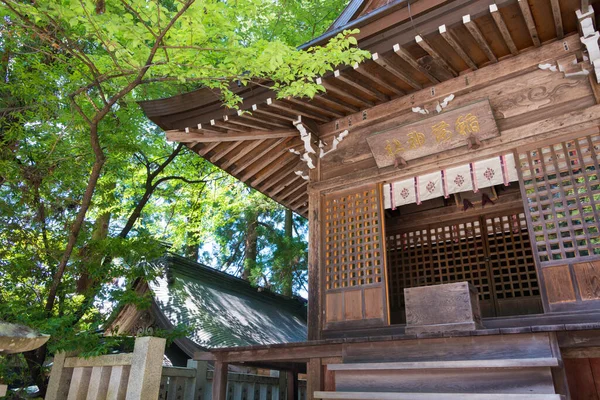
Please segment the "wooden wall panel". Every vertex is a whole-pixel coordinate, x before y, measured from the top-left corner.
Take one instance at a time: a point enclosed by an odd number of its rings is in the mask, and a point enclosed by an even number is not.
[[[600,375],[595,375],[594,372],[599,373],[598,367],[600,359],[578,358],[565,358],[563,361],[572,400],[600,400],[598,388],[597,387],[600,382]],[[592,369],[592,361],[594,365]]]
[[[336,322],[344,320],[343,299],[343,294],[341,291],[336,293],[330,293],[326,294],[326,322]]]
[[[363,321],[371,326],[387,324],[387,308],[385,266],[385,248],[382,231],[382,200],[379,187],[373,184],[353,190],[329,194],[323,197],[322,258],[323,290],[325,297],[326,329],[348,328],[348,324],[359,327]]]
[[[544,279],[549,303],[572,302],[576,300],[568,265],[549,267],[543,269]]]
[[[600,299],[600,261],[594,261],[592,262],[588,262],[573,264],[573,267],[579,288],[582,300],[596,300]]]
[[[591,134],[579,138],[544,144],[518,154],[518,164],[521,168],[521,188],[527,213],[530,236],[545,283],[545,290],[549,311],[563,311],[596,307],[592,302],[600,300],[600,159],[598,155],[600,148],[600,134]]]
[[[355,290],[349,290],[342,292],[344,297],[344,320],[349,321],[359,320],[363,318],[362,297],[362,289],[357,289]]]
[[[382,319],[384,316],[384,312],[383,297],[381,294],[381,289],[377,288],[368,288],[364,290],[365,306],[365,319],[372,319],[377,318]]]

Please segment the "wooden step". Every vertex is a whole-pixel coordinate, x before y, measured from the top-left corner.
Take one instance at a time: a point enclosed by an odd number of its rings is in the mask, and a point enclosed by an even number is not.
[[[368,363],[354,363],[328,364],[327,369],[331,371],[356,371],[379,370],[404,370],[427,369],[445,369],[484,368],[516,368],[539,367],[557,367],[559,363],[557,358],[527,358],[525,359],[505,359],[471,360],[442,361],[404,362]]]
[[[336,392],[314,391],[314,399],[356,400],[564,400],[564,396],[557,394],[492,394],[470,393],[453,393],[449,394],[441,393],[413,393],[359,392]]]

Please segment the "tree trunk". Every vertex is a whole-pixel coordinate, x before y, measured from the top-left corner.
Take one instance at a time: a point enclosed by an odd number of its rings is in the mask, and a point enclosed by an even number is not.
[[[282,266],[282,294],[285,296],[292,296],[293,292],[292,287],[293,289],[293,267],[290,259],[290,264]],[[291,244],[293,239],[293,212],[289,209],[285,209],[285,233],[286,243]]]
[[[247,228],[245,242],[245,250],[244,266],[241,278],[245,280],[249,280],[252,270],[256,267],[257,261],[257,237],[258,215],[253,212],[249,212],[247,218]]]
[[[95,221],[93,231],[91,237],[92,241],[99,241],[107,238],[108,236],[111,213],[107,212],[99,215]],[[77,294],[85,294],[89,288],[94,285],[94,282],[87,270],[84,268],[77,283]],[[89,253],[89,246],[87,245],[81,249],[80,255],[84,261],[84,263],[96,263],[101,260],[90,259],[85,253]]]

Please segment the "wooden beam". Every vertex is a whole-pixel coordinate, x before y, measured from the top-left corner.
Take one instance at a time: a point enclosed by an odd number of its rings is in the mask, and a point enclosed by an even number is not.
[[[338,111],[325,107],[321,106],[317,106],[309,102],[298,99],[291,97],[285,99],[286,101],[297,105],[304,108],[317,112],[328,115],[334,118],[339,118],[345,116],[342,112]]]
[[[251,129],[247,127],[240,126],[226,121],[215,120],[211,120],[210,122],[212,126],[215,126],[219,128],[225,129],[226,131],[243,132],[249,132]]]
[[[214,366],[214,370],[212,386],[212,400],[227,400],[227,388],[228,368],[228,364],[220,361],[216,361]]]
[[[268,130],[273,129],[273,125],[271,125],[265,122],[256,122],[252,120],[242,116],[244,111],[240,110],[238,112],[238,116],[224,116],[224,120],[229,123],[249,128],[253,129],[262,130]],[[278,128],[290,128],[290,125],[281,124]]]
[[[560,42],[553,42],[511,58],[499,63],[491,64],[485,67],[462,76],[436,85],[436,97],[442,99],[451,94],[458,95],[465,91],[473,91],[481,87],[499,82],[524,71],[537,69],[540,62],[557,59],[575,53],[581,49],[582,45],[577,34],[566,37]],[[422,104],[432,101],[431,91],[427,88],[407,96],[401,97],[368,109],[368,119],[362,120],[362,112],[349,115],[348,119],[352,119],[352,125],[348,127],[347,118],[321,125],[322,139],[347,129],[352,131],[385,119],[403,110],[408,110],[415,104]],[[568,51],[562,43],[566,42]]]
[[[353,66],[353,70],[365,78],[379,85],[388,89],[397,95],[404,95],[405,93],[404,91],[396,87],[390,82],[384,80],[376,74],[372,73],[367,69],[367,65],[368,61],[366,61],[361,64],[355,63]],[[375,66],[378,65],[374,63],[371,65]]]
[[[332,106],[333,108],[337,107],[351,113],[360,111],[359,107],[349,104],[343,101],[336,98],[332,98],[328,97],[323,93],[321,93],[313,98],[313,103],[318,103],[320,102],[331,108]]]
[[[258,187],[256,186],[260,184],[254,182],[259,181],[263,181],[271,179],[274,176],[278,176],[278,172],[285,168],[288,169],[288,174],[290,165],[294,171],[303,168],[303,167],[298,164],[302,162],[298,158],[294,157],[294,155],[283,152],[279,157],[274,160],[267,166],[261,170],[254,177],[250,182],[253,187]]]
[[[343,73],[339,70],[334,70],[334,77],[338,80],[350,86],[354,87],[354,89],[360,92],[364,95],[374,97],[382,101],[389,101],[389,97],[371,86],[352,76],[348,73]]]
[[[277,121],[269,120],[264,118],[260,118],[251,114],[254,111],[250,111],[244,112],[239,109],[237,121],[247,122],[249,121],[272,126],[276,128],[290,128],[293,126],[286,121]]]
[[[194,142],[205,143],[231,141],[256,140],[282,138],[292,137],[298,135],[297,130],[265,131],[233,132],[224,134],[222,133],[199,133],[196,131],[192,130],[188,133],[177,130],[172,130],[170,131],[166,131],[166,137],[168,141],[175,141],[185,143]]]
[[[249,158],[240,164],[235,166],[237,167],[231,172],[234,175],[236,175],[244,171],[244,170],[260,160],[271,152],[279,146],[286,142],[286,139],[280,139],[275,141],[274,141],[267,146],[259,152],[253,155]],[[239,179],[243,181],[245,179]]]
[[[308,196],[307,191],[308,182],[306,181],[302,181],[304,182],[293,191],[286,196],[291,197],[289,198],[283,198],[283,202],[289,204],[295,204],[299,199],[303,197]]]
[[[559,0],[550,0],[552,11],[557,37],[558,39],[562,39],[564,36],[564,32],[562,19]]]
[[[477,43],[486,56],[491,62],[495,63],[498,61],[497,58],[488,44],[475,22],[471,18],[468,14],[463,17],[463,23]]]
[[[277,119],[281,121],[285,121],[286,124],[291,122],[292,124],[297,118],[297,114],[292,116],[285,113],[276,112],[272,110],[263,108],[259,109],[257,104],[252,105],[252,113],[259,117],[263,116],[262,117],[266,119],[269,118]]]
[[[251,182],[252,186],[258,186],[262,182],[268,179],[283,169],[291,167],[300,168],[299,163],[302,163],[297,156],[288,152],[283,151],[279,156],[275,158],[265,167],[258,172],[253,178]],[[303,146],[302,142],[299,146]],[[292,148],[296,146],[292,146]]]
[[[432,48],[428,42],[421,36],[417,35],[415,38],[416,43],[425,51],[446,70],[456,77],[458,74],[438,52]]]
[[[278,167],[277,171],[273,172],[275,173],[268,176],[272,177],[262,186],[260,188],[261,191],[267,191],[278,184],[291,173],[296,170],[300,169],[299,165],[301,162],[299,158],[289,157],[285,163]],[[262,175],[252,182],[254,185],[258,185],[267,179]]]
[[[284,191],[277,197],[280,198],[283,203],[287,203],[291,204],[298,200],[300,194],[307,194],[305,186],[309,183],[303,179],[299,184],[294,186],[288,185],[285,191]]]
[[[409,76],[402,70],[394,65],[389,63],[382,57],[377,53],[372,53],[372,60],[376,63],[401,80],[406,83],[410,86],[416,89],[421,89],[422,85],[414,80],[413,78]]]
[[[500,12],[496,4],[491,4],[489,7],[490,12],[494,20],[496,25],[500,32],[511,54],[516,55],[518,54],[518,50],[516,46]]]
[[[277,159],[282,156],[290,157],[293,155],[288,152],[289,144],[289,139],[284,140],[286,141],[280,143],[272,148],[268,153],[271,154],[264,154],[246,169],[240,179],[245,182]]]
[[[299,208],[307,204],[308,202],[309,197],[308,197],[307,193],[304,193],[303,196],[300,196],[299,199],[292,203],[291,202],[291,206],[294,210],[295,209]]]
[[[226,142],[229,146],[228,148],[222,151],[220,151],[216,152],[213,156],[209,158],[209,161],[214,164],[227,155],[232,151],[239,147],[245,141],[238,141],[236,142]],[[259,141],[254,141],[257,142],[261,142]]]
[[[332,84],[321,78],[317,78],[316,83],[323,86],[326,90],[326,93],[331,93],[339,96],[343,98],[347,98],[351,99],[356,102],[365,106],[373,106],[375,103],[360,96],[356,95],[352,93],[347,90],[342,89]]]
[[[267,139],[263,139],[263,140],[252,141],[252,142],[248,144],[245,148],[236,155],[232,157],[226,161],[221,166],[222,169],[225,169],[234,164],[240,159],[246,155],[250,153],[256,148],[264,143]]]
[[[522,14],[530,34],[530,36],[533,42],[534,46],[539,47],[541,44],[532,14],[527,0],[517,0]]]
[[[290,186],[296,182],[303,179],[302,177],[296,174],[295,175],[295,171],[288,171],[288,173],[284,175],[284,178],[288,179],[285,183],[280,185],[275,189],[271,191],[267,192],[268,196],[271,197],[276,197],[281,191]]]
[[[478,67],[467,54],[460,45],[451,32],[447,30],[446,25],[441,25],[438,29],[440,34],[445,40],[454,50],[461,58],[467,65],[467,66],[473,70],[476,70]]]
[[[393,51],[401,58],[412,67],[417,70],[424,75],[433,83],[438,83],[441,82],[428,71],[428,70],[418,63],[416,59],[406,50],[402,48],[398,43],[393,46]]]
[[[291,114],[296,116],[299,115],[321,122],[328,122],[330,119],[322,116],[322,115],[307,111],[297,107],[292,104],[284,103],[280,101],[276,101],[271,98],[268,98],[266,104],[271,107]]]
[[[198,154],[203,157],[219,145],[222,142],[214,142],[203,145],[203,147],[197,151]]]
[[[597,135],[600,118],[600,105],[594,105],[584,109],[562,114],[501,131],[499,137],[489,140],[477,153],[477,159],[473,159],[474,153],[461,150],[452,150],[441,154],[427,166],[432,170],[441,169],[450,164],[458,164],[487,158],[515,148],[526,149],[530,146],[534,146],[541,141],[549,142],[559,139],[564,140],[584,136],[586,130],[594,131]],[[362,170],[342,177],[316,183],[311,182],[311,187],[318,191],[340,188],[346,189],[355,185],[357,186],[374,180],[383,181],[390,179],[398,179],[397,171],[382,172],[376,168]],[[409,176],[416,173],[409,166],[404,172]],[[557,43],[562,45],[562,41]]]

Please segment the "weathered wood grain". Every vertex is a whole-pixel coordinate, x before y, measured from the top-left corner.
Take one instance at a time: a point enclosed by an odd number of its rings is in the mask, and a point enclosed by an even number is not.
[[[489,103],[486,99],[474,104],[449,111],[409,124],[396,127],[367,136],[366,140],[372,152],[378,167],[383,168],[394,165],[397,157],[401,157],[408,161],[467,145],[467,138],[472,135],[483,141],[500,135]]]

